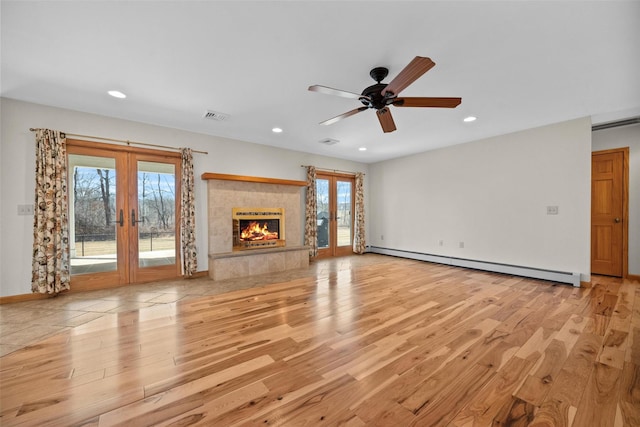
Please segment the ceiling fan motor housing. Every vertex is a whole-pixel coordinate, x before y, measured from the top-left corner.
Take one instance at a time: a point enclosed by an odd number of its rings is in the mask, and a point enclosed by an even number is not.
[[[385,107],[387,104],[387,99],[382,94],[382,90],[388,85],[383,83],[378,83],[364,89],[363,93],[361,94],[369,98],[360,98],[361,102],[366,106],[370,108],[380,109]]]
[[[382,91],[388,85],[380,82],[388,75],[388,69],[384,67],[375,67],[370,72],[370,76],[378,83],[373,85],[372,85],[363,90],[362,95],[369,98],[361,98],[360,101],[369,108],[381,109],[392,103],[392,99],[384,96]]]

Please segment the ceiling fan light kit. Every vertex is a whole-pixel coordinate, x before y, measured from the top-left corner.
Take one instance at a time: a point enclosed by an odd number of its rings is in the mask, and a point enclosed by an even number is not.
[[[359,94],[319,85],[311,85],[307,90],[321,93],[359,100],[364,106],[360,107],[324,121],[319,124],[329,125],[368,109],[374,109],[384,133],[396,131],[396,127],[390,110],[388,106],[392,105],[398,107],[421,107],[454,108],[461,104],[462,98],[423,97],[398,97],[399,93],[436,65],[430,58],[417,56],[388,84],[381,82],[387,77],[389,70],[384,67],[377,67],[372,69],[369,74],[377,83],[366,88]]]

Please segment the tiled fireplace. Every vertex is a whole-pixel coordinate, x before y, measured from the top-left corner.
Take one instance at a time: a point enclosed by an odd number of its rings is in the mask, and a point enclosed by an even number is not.
[[[206,173],[201,178],[208,180],[209,270],[209,276],[215,280],[258,275],[268,273],[308,267],[309,263],[308,247],[303,246],[303,231],[302,198],[304,181],[296,181]]]

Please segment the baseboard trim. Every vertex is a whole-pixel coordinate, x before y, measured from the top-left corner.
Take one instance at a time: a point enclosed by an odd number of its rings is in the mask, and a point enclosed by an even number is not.
[[[52,297],[48,294],[32,293],[30,294],[21,294],[9,296],[0,296],[0,305],[27,301],[45,299]]]
[[[640,281],[640,275],[627,275],[626,279],[634,281]]]
[[[505,264],[467,259],[402,250],[371,246],[367,248],[369,252],[406,258],[460,267],[494,272],[557,282],[570,284],[575,287],[581,287],[580,273],[549,270],[538,268]]]

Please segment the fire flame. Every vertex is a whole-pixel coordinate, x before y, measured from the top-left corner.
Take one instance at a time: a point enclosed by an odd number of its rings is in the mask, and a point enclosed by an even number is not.
[[[261,227],[259,222],[255,221],[251,221],[247,226],[241,230],[241,240],[247,240],[251,241],[260,240],[274,240],[278,239],[278,232],[272,232],[268,230],[266,221]]]

